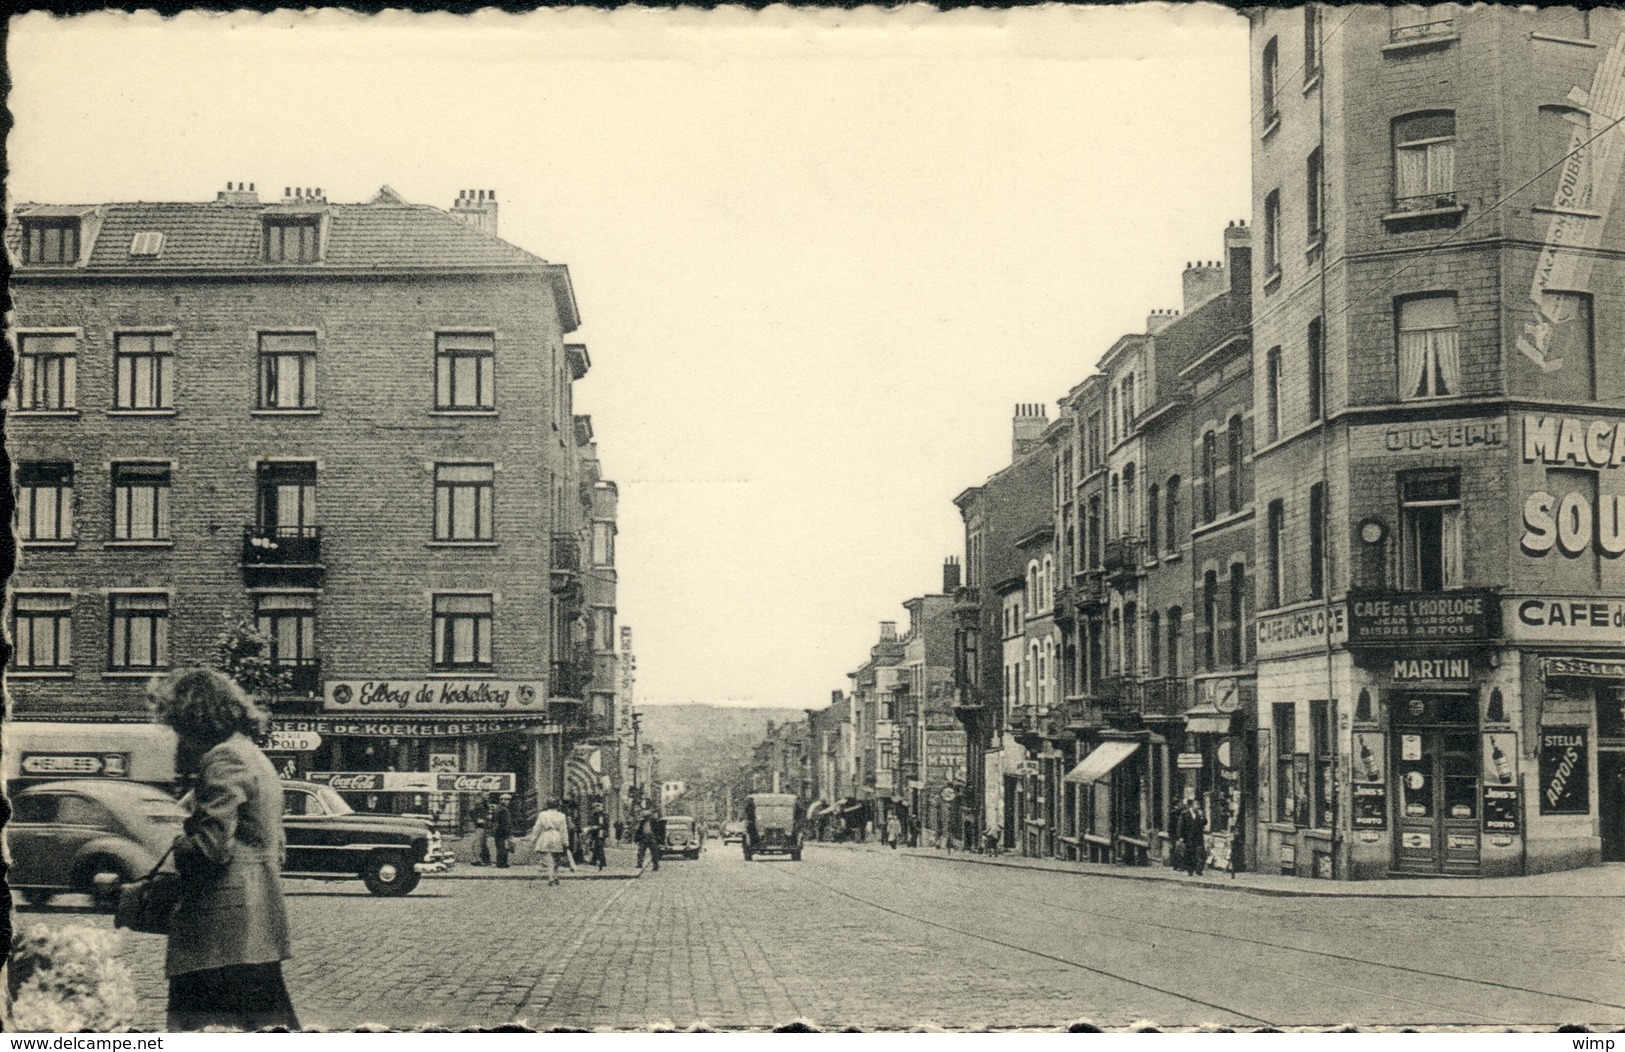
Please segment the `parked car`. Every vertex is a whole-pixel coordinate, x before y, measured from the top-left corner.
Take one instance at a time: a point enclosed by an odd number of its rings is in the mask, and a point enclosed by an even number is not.
[[[743,842],[743,852],[746,861],[751,861],[757,856],[770,854],[787,855],[794,861],[801,861],[803,843],[802,808],[795,795],[762,793],[746,796],[745,838]]]
[[[689,816],[667,816],[665,820],[666,826],[666,836],[665,843],[661,850],[661,857],[679,856],[692,860],[697,860],[701,852],[703,844],[703,830],[697,821]]]
[[[453,856],[443,848],[439,833],[423,820],[401,816],[357,813],[337,792],[324,784],[283,781],[283,824],[288,847],[283,877],[337,880],[360,878],[372,895],[399,896],[411,893],[425,874],[441,872],[453,866]]]
[[[12,814],[4,833],[11,860],[7,878],[14,893],[24,902],[39,903],[58,893],[90,894],[100,906],[109,907],[115,885],[142,877],[154,867],[181,830],[187,812],[169,795],[150,785],[111,779],[85,779],[36,783],[18,791],[11,798]]]
[[[741,821],[730,821],[723,824],[721,839],[723,844],[743,843],[746,830],[745,823]]]

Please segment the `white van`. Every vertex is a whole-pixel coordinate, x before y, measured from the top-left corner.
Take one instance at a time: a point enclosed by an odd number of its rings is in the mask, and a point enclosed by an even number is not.
[[[114,779],[169,787],[176,781],[175,760],[177,737],[171,728],[151,723],[92,723],[28,721],[10,720],[0,727],[0,766],[6,786],[62,779]]]

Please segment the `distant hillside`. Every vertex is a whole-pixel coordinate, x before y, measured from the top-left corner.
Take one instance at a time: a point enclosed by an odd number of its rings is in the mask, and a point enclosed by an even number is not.
[[[642,739],[656,745],[660,761],[660,775],[663,780],[685,780],[694,785],[713,780],[720,774],[749,766],[753,748],[765,738],[767,721],[779,723],[804,719],[805,710],[785,708],[749,708],[696,704],[649,706],[640,709]]]

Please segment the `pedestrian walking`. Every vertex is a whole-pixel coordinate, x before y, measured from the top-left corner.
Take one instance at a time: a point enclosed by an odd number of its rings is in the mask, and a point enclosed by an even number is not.
[[[660,869],[660,847],[666,836],[666,824],[664,818],[651,809],[640,816],[635,833],[638,846],[638,867],[642,869],[647,855],[654,872]]]
[[[624,842],[625,824],[621,818],[616,818],[613,827],[616,844]]]
[[[488,819],[488,829],[492,842],[496,858],[496,868],[510,868],[510,856],[513,846],[512,840],[514,828],[512,794],[502,793],[491,807]]]
[[[475,857],[471,863],[475,866],[490,866],[492,859],[488,835],[488,823],[491,807],[491,800],[484,796],[478,796],[471,812],[475,830]]]
[[[254,740],[267,731],[268,716],[225,675],[212,669],[193,668],[179,671],[150,688],[155,718],[178,734],[176,771],[192,781],[191,811],[173,845],[181,892],[168,936],[165,965],[168,982],[168,1029],[189,1032],[211,1026],[256,1030],[275,1025],[297,1031],[299,1024],[283,979],[281,962],[292,955],[280,874],[285,855],[280,777]]]
[[[1196,797],[1192,795],[1187,798],[1179,813],[1175,832],[1180,843],[1181,867],[1192,876],[1200,876],[1204,872],[1206,855],[1205,836],[1207,825],[1205,813]]]
[[[885,833],[886,839],[893,850],[897,848],[902,835],[902,825],[897,815],[894,813],[887,818]]]
[[[599,810],[594,812],[589,822],[586,835],[589,855],[588,863],[595,865],[601,872],[608,866],[605,850],[609,832],[608,820],[603,811]]]
[[[560,809],[558,800],[551,800],[538,815],[530,834],[537,855],[547,866],[549,885],[558,885],[558,867],[561,860],[573,874],[577,871],[568,850],[569,828],[568,819]]]

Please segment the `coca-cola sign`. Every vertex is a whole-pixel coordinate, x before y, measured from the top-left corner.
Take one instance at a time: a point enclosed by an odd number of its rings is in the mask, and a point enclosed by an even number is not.
[[[377,678],[364,680],[328,680],[324,685],[324,709],[330,711],[382,713],[399,712],[421,712],[540,713],[545,711],[545,690],[542,682],[480,679],[404,679]]]
[[[326,784],[337,791],[350,792],[512,793],[516,791],[515,774],[492,772],[440,773],[424,772],[310,772],[306,780]]]
[[[507,773],[469,773],[447,774],[437,774],[437,791],[443,792],[514,793],[516,786],[515,774]]]
[[[307,775],[307,780],[326,784],[338,791],[361,792],[377,792],[384,788],[384,774],[371,772],[312,772]]]

